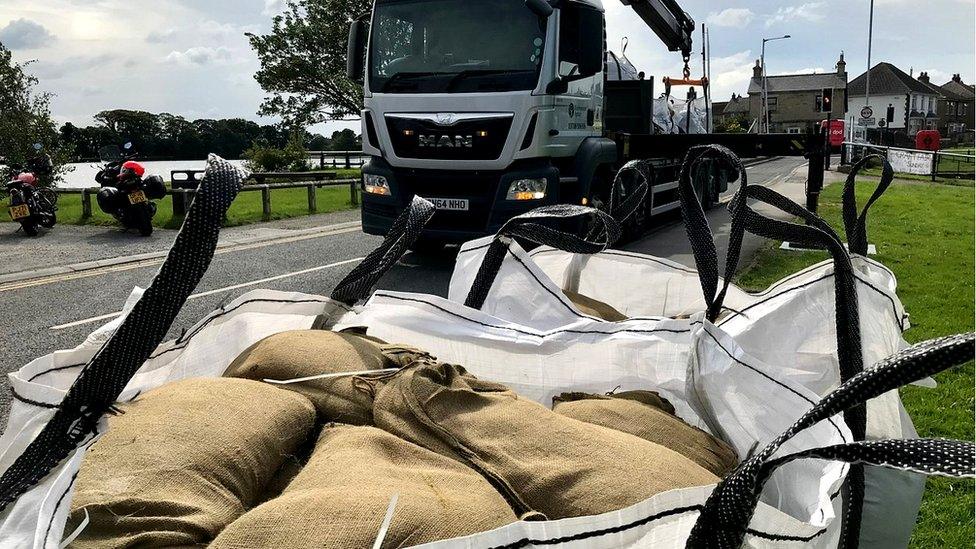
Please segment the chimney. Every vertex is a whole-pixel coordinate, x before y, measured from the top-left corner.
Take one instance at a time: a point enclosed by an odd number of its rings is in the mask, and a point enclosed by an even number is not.
[[[962,83],[961,76],[961,74],[957,73],[958,74],[954,74],[952,78],[953,81],[958,83]]]
[[[929,76],[927,72],[924,71],[919,74],[918,80],[926,84],[930,84],[930,80]]]
[[[846,64],[844,54],[842,51],[836,66],[838,76],[842,77],[846,76]]]
[[[762,67],[760,63],[760,60],[757,59],[755,65],[753,69],[753,78],[758,80],[762,78]]]

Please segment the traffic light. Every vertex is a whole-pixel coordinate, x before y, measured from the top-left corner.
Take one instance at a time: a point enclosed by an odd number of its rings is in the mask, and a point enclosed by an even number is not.
[[[824,88],[822,91],[821,112],[828,113],[832,112],[832,100],[833,88]]]

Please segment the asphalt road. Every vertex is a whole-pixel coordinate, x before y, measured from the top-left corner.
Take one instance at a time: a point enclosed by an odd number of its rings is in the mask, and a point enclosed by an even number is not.
[[[0,226],[0,331],[3,335],[0,356],[0,374],[16,370],[34,358],[61,349],[72,348],[110,318],[99,318],[119,311],[133,286],[148,286],[160,263],[150,255],[166,251],[176,232],[160,230],[148,240],[113,228],[60,226],[37,240],[13,234],[17,226],[4,222]],[[248,291],[263,288],[328,295],[336,284],[382,240],[362,233],[355,227],[356,212],[340,213],[223,231],[222,247],[196,291],[203,294],[188,301],[169,333],[174,337],[214,309]],[[379,283],[382,288],[446,295],[454,260],[449,253],[437,256],[409,254]],[[658,221],[660,227],[642,239],[624,247],[693,264],[679,217],[672,215]],[[750,183],[772,185],[798,200],[803,194],[803,159],[785,158],[749,167]],[[62,265],[108,260],[103,267],[79,276],[75,273],[51,274],[39,282],[16,283],[11,280],[45,273]],[[728,227],[728,216],[723,207],[709,211],[710,222],[721,244]],[[142,264],[111,267],[111,258],[135,254],[150,254]],[[0,394],[0,424],[5,425],[10,396],[5,376]],[[756,240],[746,243],[747,255],[762,243]],[[336,226],[340,228],[326,231],[321,226]]]

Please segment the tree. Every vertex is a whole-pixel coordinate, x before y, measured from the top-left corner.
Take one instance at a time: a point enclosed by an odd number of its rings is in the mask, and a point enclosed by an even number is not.
[[[332,119],[340,119],[350,115],[359,116],[364,97],[361,87],[346,78],[347,38],[351,20],[369,12],[371,0],[288,0],[285,12],[274,18],[272,32],[267,35],[248,34],[251,45],[257,54],[261,65],[254,78],[269,95],[261,105],[259,114],[266,116],[279,116],[291,127],[306,127]]]
[[[35,92],[34,88],[38,84],[38,80],[25,72],[24,65],[13,62],[11,52],[0,42],[0,157],[7,163],[22,164],[35,156],[34,144],[40,142],[54,163],[53,182],[65,171],[64,165],[69,153],[67,149],[61,146],[58,128],[50,114],[50,102],[52,94],[44,92]]]
[[[332,144],[332,150],[339,151],[352,151],[361,150],[361,145],[358,140],[356,133],[352,130],[347,128],[340,131],[335,131],[332,136],[331,140]]]

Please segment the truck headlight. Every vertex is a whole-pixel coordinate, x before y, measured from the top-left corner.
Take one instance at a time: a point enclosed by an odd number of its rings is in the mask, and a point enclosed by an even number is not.
[[[537,200],[545,198],[547,187],[547,180],[544,178],[537,178],[533,179],[522,179],[514,181],[509,187],[507,195],[507,200],[514,201]]]
[[[387,196],[391,195],[389,184],[387,179],[385,176],[370,174],[364,174],[364,188],[365,192],[372,194]]]

